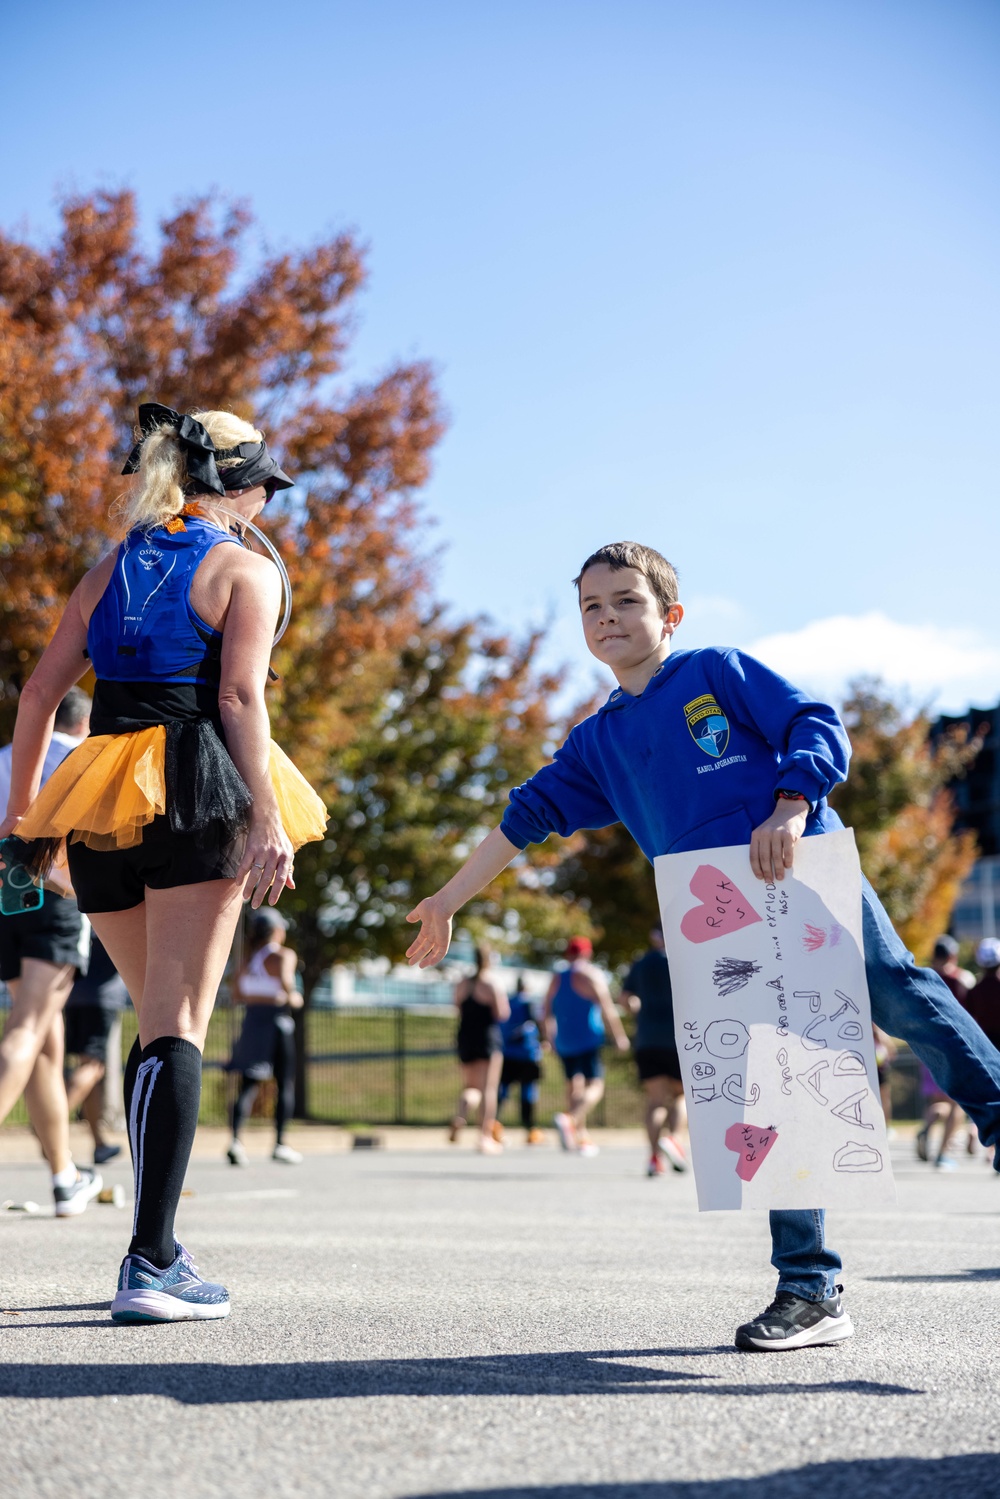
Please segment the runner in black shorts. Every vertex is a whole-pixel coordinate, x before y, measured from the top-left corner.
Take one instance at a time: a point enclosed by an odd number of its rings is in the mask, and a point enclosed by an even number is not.
[[[78,1216],[101,1189],[102,1179],[92,1168],[74,1166],[69,1143],[69,1112],[63,1075],[62,1010],[77,972],[86,968],[90,931],[73,898],[49,886],[39,908],[0,917],[0,977],[9,987],[13,1004],[0,1048],[0,1122],[6,1117],[23,1092],[29,1117],[51,1170],[56,1216]],[[88,734],[91,698],[78,688],[70,688],[57,707],[51,742],[40,772],[43,783]],[[0,817],[9,823],[11,773],[12,752],[9,746],[0,751]]]
[[[457,1108],[449,1129],[449,1140],[455,1143],[471,1114],[480,1108],[480,1131],[478,1147],[481,1153],[499,1153],[503,1147],[494,1135],[498,1103],[498,1091],[503,1061],[503,1047],[500,1025],[509,1016],[509,1004],[506,992],[492,967],[494,955],[486,946],[475,948],[475,972],[456,986],[454,1000],[460,1017],[456,1043],[463,1084]]]
[[[647,1176],[663,1175],[665,1157],[676,1172],[687,1170],[687,1159],[676,1134],[685,1121],[683,1086],[675,1040],[671,980],[660,927],[650,930],[650,950],[633,965],[625,980],[620,998],[638,1017],[634,1046],[639,1077],[646,1097],[646,1127],[650,1148]]]
[[[125,1068],[125,1098],[136,1185],[132,1239],[121,1267],[111,1318],[125,1322],[217,1319],[230,1312],[226,1288],[204,1281],[174,1236],[174,1220],[199,1114],[202,1047],[243,899],[274,904],[292,877],[294,847],[323,835],[327,815],[318,797],[271,741],[264,691],[281,595],[281,572],[246,541],[247,529],[276,490],[291,486],[254,428],[229,412],[205,412],[191,418],[151,402],[139,408],[139,438],[124,470],[139,477],[126,505],[124,542],[85,576],[70,599],[51,643],[20,696],[11,781],[11,807],[24,814],[0,824],[0,837],[15,831],[25,845],[24,860],[44,872],[65,840],[74,888],[136,1004],[140,1035]],[[90,737],[67,757],[36,796],[54,706],[88,665],[97,675]]]
[[[95,1165],[101,1165],[119,1156],[122,1147],[107,1140],[104,1121],[106,1106],[104,1083],[107,1072],[109,1040],[114,1035],[120,1048],[120,1029],[118,1017],[129,999],[125,987],[100,939],[93,936],[87,973],[78,978],[69,996],[64,1013],[66,1055],[77,1057],[77,1067],[66,1079],[68,1108],[71,1116],[79,1109],[90,1129],[93,1139]]]

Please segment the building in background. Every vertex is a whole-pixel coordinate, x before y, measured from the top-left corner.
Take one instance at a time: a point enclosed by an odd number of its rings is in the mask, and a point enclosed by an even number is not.
[[[936,735],[954,726],[967,726],[972,735],[985,731],[984,744],[965,777],[953,783],[950,788],[955,798],[957,828],[974,830],[979,844],[980,857],[962,889],[952,915],[951,932],[960,940],[977,941],[983,937],[1000,936],[1000,709],[1000,705],[989,709],[971,709],[961,716],[942,716],[935,723],[931,732]]]

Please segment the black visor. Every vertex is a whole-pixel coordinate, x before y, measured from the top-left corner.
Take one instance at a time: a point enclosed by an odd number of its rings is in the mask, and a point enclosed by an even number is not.
[[[237,458],[243,460],[238,466],[218,468],[219,475],[226,490],[248,489],[260,486],[265,488],[269,500],[277,490],[293,487],[293,481],[283,471],[268,450],[265,442],[244,442],[232,448],[216,451],[215,456],[217,465],[223,460]]]
[[[139,437],[127,459],[122,471],[126,475],[136,472],[140,465],[142,444],[149,434],[165,425],[173,427],[185,459],[189,482],[188,494],[211,492],[223,496],[226,492],[264,486],[268,501],[277,490],[293,487],[293,482],[283,471],[268,450],[265,441],[244,442],[228,449],[219,450],[202,424],[159,403],[144,403],[139,406]],[[223,459],[240,459],[238,464],[220,471],[216,462]]]

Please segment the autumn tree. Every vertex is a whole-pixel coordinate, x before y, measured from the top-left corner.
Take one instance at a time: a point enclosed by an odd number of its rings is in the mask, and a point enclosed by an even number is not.
[[[932,739],[927,711],[908,714],[904,705],[891,697],[878,679],[860,679],[851,684],[841,711],[853,744],[849,779],[832,793],[830,801],[847,825],[854,828],[863,869],[879,894],[900,936],[920,962],[928,959],[936,936],[946,930],[957,895],[977,856],[976,836],[970,831],[955,832],[955,805],[947,784],[965,773],[981,744],[960,725]]]
[[[340,386],[352,320],[365,279],[364,256],[353,237],[344,233],[306,250],[250,260],[248,211],[200,198],[161,223],[157,244],[146,249],[131,192],[71,198],[62,205],[62,231],[48,248],[0,234],[0,736],[9,737],[18,694],[75,583],[116,536],[109,510],[125,484],[120,475],[139,401],[154,398],[180,410],[225,407],[258,423],[297,478],[296,488],[270,505],[265,520],[287,563],[295,595],[291,627],[273,657],[279,679],[269,698],[275,735],[321,792],[333,814],[329,839],[299,854],[299,892],[282,903],[295,914],[311,981],[325,962],[375,950],[398,955],[405,944],[401,910],[451,870],[461,841],[473,838],[503,791],[538,764],[552,731],[547,701],[555,682],[536,668],[538,637],[519,642],[498,636],[478,622],[446,622],[433,596],[417,499],[444,421],[431,367],[419,360],[397,364],[369,382]],[[517,938],[525,921],[543,944],[557,930],[567,901],[513,873],[491,898],[509,897]],[[501,919],[485,899],[478,918]]]

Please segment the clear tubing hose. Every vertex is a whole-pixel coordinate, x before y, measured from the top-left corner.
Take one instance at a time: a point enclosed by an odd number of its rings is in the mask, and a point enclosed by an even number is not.
[[[234,519],[240,527],[251,532],[259,541],[276,566],[282,581],[283,593],[283,606],[281,618],[272,643],[272,649],[279,643],[287,629],[290,619],[292,604],[292,590],[287,570],[279,553],[267,536],[251,521],[217,502],[213,495],[210,507]]]

